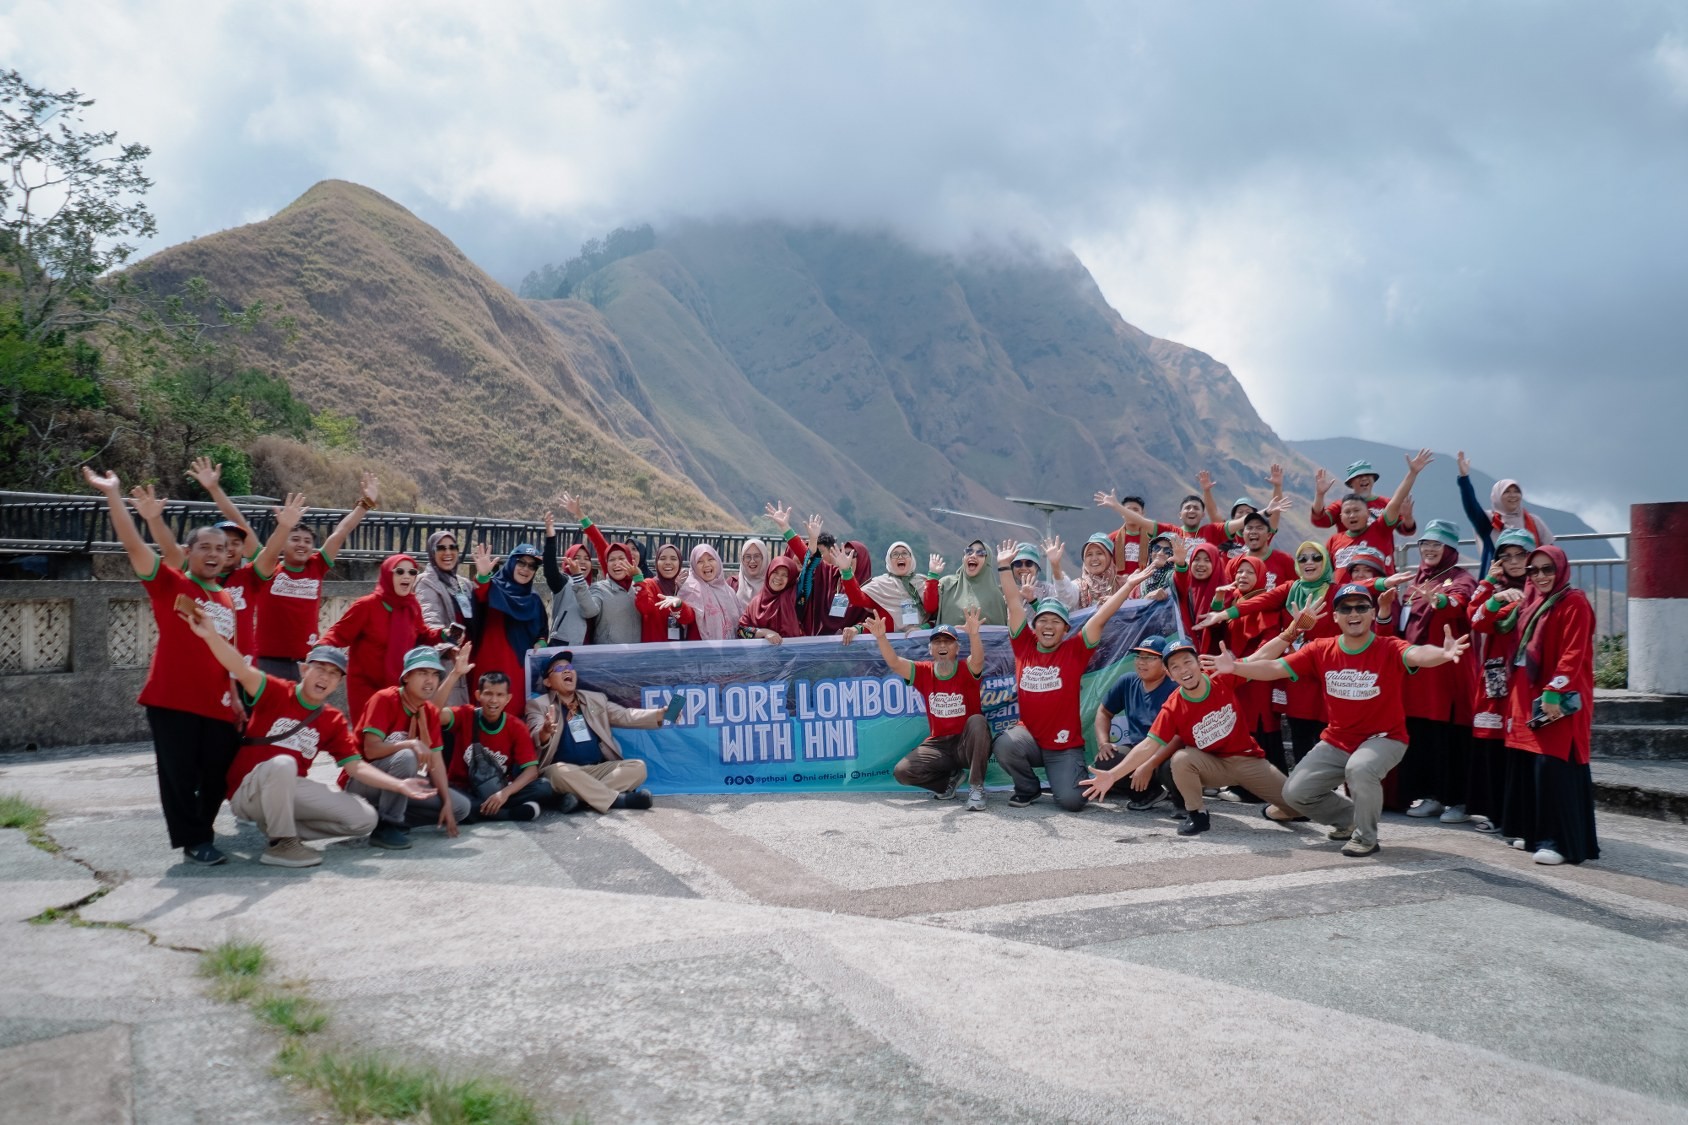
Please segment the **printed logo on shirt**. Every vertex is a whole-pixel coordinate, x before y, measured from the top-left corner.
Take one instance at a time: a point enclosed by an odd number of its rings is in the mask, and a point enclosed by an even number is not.
[[[1058,745],[1065,745],[1071,738],[1071,730],[1064,728],[1057,732],[1054,738],[1054,742]]]
[[[316,600],[320,590],[320,580],[314,577],[296,578],[288,575],[284,572],[279,572],[271,579],[270,588],[272,596]]]
[[[1137,539],[1131,539],[1124,546],[1124,556],[1127,561],[1132,562],[1139,562],[1141,546]]]
[[[1025,692],[1040,692],[1057,691],[1062,688],[1061,669],[1051,666],[1032,666],[1022,670],[1018,690]]]
[[[966,701],[960,693],[942,692],[929,694],[927,698],[927,708],[929,716],[941,719],[960,718],[966,716]]]
[[[1366,544],[1357,544],[1339,549],[1334,556],[1333,566],[1339,570],[1348,567],[1356,554]]]
[[[1473,716],[1472,724],[1474,728],[1491,729],[1499,730],[1504,727],[1503,718],[1500,714],[1492,712],[1480,712]]]
[[[1266,570],[1264,580],[1263,591],[1268,592],[1274,589],[1278,583],[1278,575],[1274,572],[1270,570]]]
[[[1227,703],[1225,706],[1206,715],[1195,724],[1192,731],[1197,749],[1203,749],[1222,740],[1231,734],[1236,726],[1237,717],[1232,704]]]
[[[319,733],[315,728],[306,727],[272,744],[277,747],[295,750],[308,759],[318,752]],[[273,736],[296,725],[297,719],[276,719],[264,737]]]
[[[1288,700],[1286,690],[1281,688],[1273,688],[1271,694],[1272,701],[1274,705],[1283,706],[1287,706]]]
[[[1554,691],[1561,691],[1570,685],[1568,677],[1561,675],[1553,678],[1547,685],[1547,690]]]
[[[217,632],[226,639],[231,639],[235,636],[236,628],[234,610],[217,602],[205,599],[197,599],[197,603],[203,614],[211,619]]]
[[[1376,685],[1378,677],[1375,672],[1349,669],[1345,670],[1330,670],[1325,673],[1325,688],[1327,693],[1334,698],[1358,701],[1376,698],[1381,694]]]
[[[236,586],[232,587],[224,587],[230,596],[231,600],[236,611],[243,611],[248,608],[245,597],[245,591],[243,587]]]

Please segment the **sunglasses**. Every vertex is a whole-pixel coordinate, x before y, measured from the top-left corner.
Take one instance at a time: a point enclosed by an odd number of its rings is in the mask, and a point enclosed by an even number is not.
[[[985,557],[988,553],[985,549],[979,548],[970,548],[964,550],[964,555],[970,557]]]
[[[452,542],[446,541],[439,544],[435,547],[436,553],[457,552],[458,548],[456,544]]]
[[[1556,566],[1552,564],[1540,564],[1542,565],[1525,566],[1523,574],[1530,577],[1539,576],[1550,576],[1556,574]]]
[[[1299,563],[1324,562],[1324,556],[1316,554],[1298,554],[1295,560]]]
[[[1034,562],[1026,560],[1021,560],[1011,563],[1012,567],[1017,568],[1022,567],[1036,569],[1038,564]]]
[[[531,569],[537,568],[539,561],[524,556],[515,561],[514,566],[519,567],[525,567]]]
[[[1334,612],[1341,615],[1362,615],[1373,610],[1373,606],[1368,602],[1348,602],[1334,607]]]
[[[401,567],[394,569],[394,576],[416,576],[420,573],[418,569]]]

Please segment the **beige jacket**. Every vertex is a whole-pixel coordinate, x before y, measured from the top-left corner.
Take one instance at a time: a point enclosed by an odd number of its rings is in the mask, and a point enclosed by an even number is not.
[[[625,708],[611,701],[602,693],[577,689],[576,695],[589,728],[596,737],[606,761],[621,759],[622,755],[610,728],[656,729],[662,725],[664,712],[661,708]],[[559,721],[549,740],[543,745],[538,745],[541,755],[541,770],[554,760],[560,743],[566,710],[553,691],[528,700],[525,717],[536,744],[548,711],[553,704],[558,708]]]

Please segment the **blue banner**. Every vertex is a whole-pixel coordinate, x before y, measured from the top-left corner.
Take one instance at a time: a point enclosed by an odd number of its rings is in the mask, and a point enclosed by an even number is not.
[[[891,778],[893,765],[928,736],[924,698],[887,668],[871,635],[863,635],[847,646],[837,637],[791,639],[777,645],[747,640],[579,646],[573,650],[580,686],[629,708],[661,708],[677,693],[686,701],[680,720],[655,730],[617,729],[615,735],[624,755],[647,762],[649,788],[657,794],[709,794],[747,791],[890,790],[902,788]],[[1093,757],[1095,710],[1120,675],[1131,669],[1132,648],[1146,636],[1162,637],[1178,630],[1176,608],[1168,601],[1131,600],[1107,624],[1081,683],[1081,711],[1088,749]],[[981,705],[996,734],[1018,722],[1013,656],[1006,627],[986,626],[980,632],[986,656]],[[892,649],[909,661],[929,660],[928,632],[892,636]],[[543,694],[542,669],[558,648],[535,649],[528,657],[530,693]],[[1007,785],[1009,779],[992,764],[988,784]],[[1074,614],[1073,629],[1081,628],[1090,611]]]

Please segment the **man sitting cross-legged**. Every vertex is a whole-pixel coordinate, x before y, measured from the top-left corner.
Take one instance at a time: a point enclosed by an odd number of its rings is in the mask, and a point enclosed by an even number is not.
[[[1083,784],[1090,800],[1101,800],[1119,777],[1130,775],[1134,789],[1146,787],[1160,762],[1171,758],[1171,773],[1189,814],[1177,833],[1188,837],[1210,830],[1210,815],[1204,808],[1204,787],[1244,786],[1268,802],[1264,812],[1268,819],[1287,822],[1299,818],[1282,804],[1283,775],[1264,759],[1264,750],[1254,741],[1235,693],[1235,677],[1205,675],[1193,644],[1176,636],[1168,639],[1162,657],[1168,674],[1178,683],[1178,690],[1167,698],[1146,737],[1117,766],[1101,771]]]
[[[602,693],[580,690],[572,651],[555,653],[548,663],[543,681],[547,694],[529,699],[526,710],[527,724],[541,750],[540,773],[557,793],[571,793],[601,814],[613,808],[649,809],[653,804],[650,792],[640,787],[647,777],[646,764],[641,760],[623,758],[610,728],[654,729],[663,725],[663,709],[629,709],[612,702]]]
[[[348,659],[344,650],[321,646],[312,649],[300,666],[298,683],[267,674],[250,665],[205,614],[195,614],[188,619],[189,626],[236,681],[248,713],[245,736],[227,775],[227,798],[234,815],[255,821],[269,841],[258,862],[281,867],[309,867],[322,863],[322,853],[301,843],[306,839],[367,836],[376,828],[377,814],[365,800],[306,778],[310,764],[318,753],[328,753],[349,776],[377,790],[388,790],[417,801],[433,797],[434,791],[415,777],[393,778],[375,769],[362,759],[342,713],[325,702],[344,677]]]
[[[979,635],[981,616],[977,607],[971,606],[965,611],[964,626],[970,647],[966,663],[959,662],[959,639],[953,626],[939,624],[929,636],[930,661],[911,662],[896,654],[887,640],[885,619],[877,615],[865,619],[864,627],[874,636],[881,655],[892,672],[913,686],[925,698],[930,736],[895,765],[893,775],[899,783],[931,790],[937,800],[952,799],[964,770],[968,772],[970,788],[967,809],[981,812],[986,807],[984,776],[991,749],[990,726],[982,714],[980,688],[985,656]]]
[[[566,813],[578,807],[578,799],[567,793],[561,800],[547,781],[539,777],[538,754],[524,717],[511,718],[506,710],[513,696],[507,674],[495,670],[481,674],[475,694],[478,706],[462,704],[442,710],[442,727],[453,744],[447,771],[451,787],[469,799],[476,815],[483,819],[526,821],[536,819],[544,807],[559,807]]]
[[[1407,743],[1404,689],[1406,676],[1418,668],[1458,662],[1469,646],[1469,637],[1456,637],[1446,628],[1442,645],[1410,645],[1398,638],[1374,633],[1375,600],[1369,587],[1350,583],[1339,588],[1331,600],[1340,635],[1315,640],[1285,658],[1262,657],[1263,649],[1247,661],[1239,661],[1226,649],[1201,661],[1209,672],[1260,680],[1315,678],[1321,684],[1328,722],[1317,745],[1296,763],[1282,792],[1290,807],[1332,827],[1330,839],[1346,839],[1342,854],[1353,857],[1369,856],[1378,850],[1377,823],[1383,800],[1382,779],[1402,760]],[[1335,791],[1346,782],[1353,799]]]

